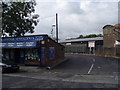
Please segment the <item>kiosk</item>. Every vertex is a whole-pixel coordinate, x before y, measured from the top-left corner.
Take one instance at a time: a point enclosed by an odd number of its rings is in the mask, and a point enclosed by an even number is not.
[[[47,36],[49,35],[33,35],[31,36],[15,37],[3,37],[2,40],[2,54],[3,58],[5,58],[9,60],[11,60],[15,62],[20,64],[31,65],[38,65],[43,66],[52,65],[59,61],[59,59],[63,59],[64,57],[64,46],[61,45],[53,40],[49,37]]]

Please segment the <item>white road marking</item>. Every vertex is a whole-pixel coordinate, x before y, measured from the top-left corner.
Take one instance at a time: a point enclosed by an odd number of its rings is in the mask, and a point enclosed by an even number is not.
[[[94,65],[95,59],[93,58],[92,57],[93,63],[90,68],[88,72],[89,75]]]
[[[89,75],[91,71],[94,65],[95,64],[92,64],[88,72]]]

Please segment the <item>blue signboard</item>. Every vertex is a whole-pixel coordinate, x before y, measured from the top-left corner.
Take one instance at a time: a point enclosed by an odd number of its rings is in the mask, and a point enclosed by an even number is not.
[[[29,47],[33,47],[37,46],[37,42],[29,41],[27,42],[12,42],[6,43],[2,43],[2,47],[5,48],[3,47],[8,48],[22,48]]]
[[[41,50],[41,60],[45,60],[45,47],[42,47]]]
[[[10,41],[15,42],[19,41],[17,42],[22,41],[31,41],[35,40],[33,41],[43,40],[43,36],[32,36],[28,37],[18,37],[12,38],[14,37],[10,38],[2,38],[2,41],[7,42],[12,42]]]
[[[2,48],[26,48],[39,46],[39,42],[38,44],[39,41],[44,39],[44,37],[42,36],[31,36],[29,37],[23,37],[9,38],[2,38]]]
[[[50,59],[55,59],[55,48],[54,47],[50,47],[49,50],[50,53],[49,56]]]

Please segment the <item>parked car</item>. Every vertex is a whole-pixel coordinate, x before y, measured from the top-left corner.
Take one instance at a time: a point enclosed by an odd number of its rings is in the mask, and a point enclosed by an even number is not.
[[[0,66],[2,67],[2,71],[3,73],[6,72],[15,72],[19,70],[19,65],[12,61],[4,59],[3,58],[1,63],[0,61]]]

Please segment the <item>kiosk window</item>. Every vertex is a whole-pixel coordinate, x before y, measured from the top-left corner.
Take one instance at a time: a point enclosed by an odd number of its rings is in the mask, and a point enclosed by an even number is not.
[[[39,59],[38,54],[38,50],[36,49],[27,49],[25,55],[26,59],[25,57],[25,60],[38,60]]]

